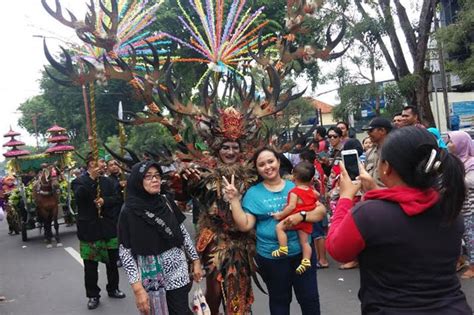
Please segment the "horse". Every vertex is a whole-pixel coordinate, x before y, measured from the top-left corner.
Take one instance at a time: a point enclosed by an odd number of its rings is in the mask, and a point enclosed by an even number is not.
[[[42,220],[45,232],[45,239],[47,244],[47,248],[52,248],[52,239],[53,235],[52,230],[52,223],[54,223],[56,246],[61,248],[62,244],[59,237],[58,209],[59,201],[59,175],[53,166],[49,166],[42,170],[37,180],[32,193],[35,204],[38,217]]]

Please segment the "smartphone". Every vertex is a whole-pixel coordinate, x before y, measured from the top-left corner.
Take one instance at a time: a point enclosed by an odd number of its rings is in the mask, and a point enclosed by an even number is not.
[[[359,158],[357,150],[353,149],[351,150],[343,150],[341,153],[342,159],[346,170],[351,179],[352,180],[356,180],[360,173],[359,172]]]

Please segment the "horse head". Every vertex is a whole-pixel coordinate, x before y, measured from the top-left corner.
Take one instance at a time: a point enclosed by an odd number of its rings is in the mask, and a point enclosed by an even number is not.
[[[60,187],[59,182],[59,174],[55,167],[53,166],[49,166],[45,168],[44,167],[40,175],[38,182],[38,189],[41,194],[54,194],[58,191]]]

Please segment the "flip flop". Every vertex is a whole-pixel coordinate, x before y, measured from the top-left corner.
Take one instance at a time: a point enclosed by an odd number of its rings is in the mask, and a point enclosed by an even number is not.
[[[323,265],[321,263],[317,262],[316,267],[318,269],[324,269],[329,268],[329,264]]]
[[[469,271],[464,272],[460,277],[462,279],[473,279],[474,277],[474,272],[473,272],[469,270]]]
[[[345,264],[342,265],[337,269],[342,270],[347,270],[354,269],[358,268],[358,264],[353,265],[349,267],[345,267]]]

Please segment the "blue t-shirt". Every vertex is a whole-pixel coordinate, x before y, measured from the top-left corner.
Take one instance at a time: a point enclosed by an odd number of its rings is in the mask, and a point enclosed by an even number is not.
[[[256,217],[256,245],[257,253],[263,257],[273,259],[271,253],[279,247],[278,241],[275,229],[278,222],[270,214],[281,211],[286,206],[289,191],[296,186],[290,181],[285,181],[285,185],[282,191],[276,192],[272,192],[266,189],[262,182],[248,189],[244,196],[242,204],[244,211],[253,215]],[[288,238],[289,257],[301,253],[301,249],[296,231],[286,231]]]

